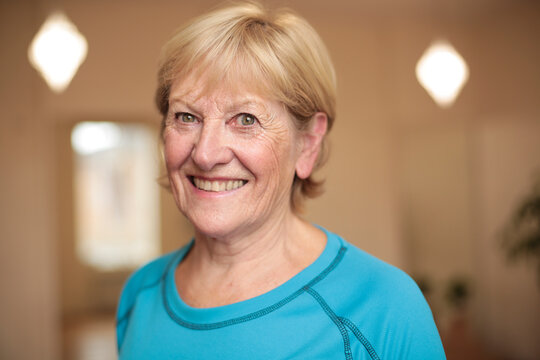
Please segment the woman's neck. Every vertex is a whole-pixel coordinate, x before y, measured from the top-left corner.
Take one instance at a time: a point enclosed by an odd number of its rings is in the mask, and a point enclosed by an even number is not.
[[[326,241],[324,233],[292,214],[277,222],[269,224],[241,237],[221,239],[209,238],[197,232],[193,247],[176,270],[176,284],[181,297],[189,305],[196,307],[211,307],[224,305],[249,299],[267,292],[284,283],[313,262],[323,251]]]

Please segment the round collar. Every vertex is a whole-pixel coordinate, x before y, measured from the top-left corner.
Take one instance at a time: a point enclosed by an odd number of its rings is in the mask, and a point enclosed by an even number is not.
[[[320,256],[311,264],[283,284],[268,292],[247,300],[223,306],[208,308],[195,308],[188,305],[179,297],[175,282],[175,270],[193,244],[193,240],[187,245],[179,250],[167,268],[162,284],[163,299],[165,308],[171,318],[184,327],[195,329],[214,329],[247,321],[264,315],[284,305],[303,293],[306,287],[310,286],[333,268],[339,261],[345,250],[344,243],[338,236],[321,227],[318,227],[326,234],[327,240],[326,245]]]

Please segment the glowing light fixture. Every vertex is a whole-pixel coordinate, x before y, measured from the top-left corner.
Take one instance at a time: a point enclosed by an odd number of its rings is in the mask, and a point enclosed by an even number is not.
[[[121,142],[121,130],[116,124],[109,122],[81,122],[74,127],[71,137],[72,148],[78,153],[82,155],[87,155],[117,147]]]
[[[69,20],[63,13],[58,12],[50,15],[35,36],[28,50],[28,56],[31,64],[38,70],[52,90],[56,92],[61,92],[66,89],[80,66],[86,57],[87,51],[87,42],[85,38]]]
[[[459,53],[446,41],[437,41],[432,44],[424,53],[418,62],[416,68],[416,75],[419,82],[438,105],[444,108],[451,106],[459,94],[469,77],[469,72],[467,64]]]

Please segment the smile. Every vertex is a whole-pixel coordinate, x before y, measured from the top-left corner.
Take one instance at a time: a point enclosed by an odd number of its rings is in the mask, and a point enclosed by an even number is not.
[[[207,180],[194,177],[190,177],[191,182],[195,185],[195,187],[201,190],[213,192],[218,192],[234,190],[243,186],[248,182],[245,180]]]

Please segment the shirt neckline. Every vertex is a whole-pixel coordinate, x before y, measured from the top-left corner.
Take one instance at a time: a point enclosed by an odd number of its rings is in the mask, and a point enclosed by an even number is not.
[[[165,308],[171,318],[182,326],[194,329],[213,329],[244,322],[269,313],[291,301],[305,291],[305,288],[310,286],[322,278],[337,265],[345,251],[343,240],[336,235],[323,228],[318,227],[325,233],[327,240],[324,250],[315,261],[283,284],[268,292],[250,299],[227,305],[209,308],[195,308],[188,305],[182,300],[178,293],[175,282],[175,270],[192,245],[193,241],[178,251],[167,268],[162,285],[163,299]]]

